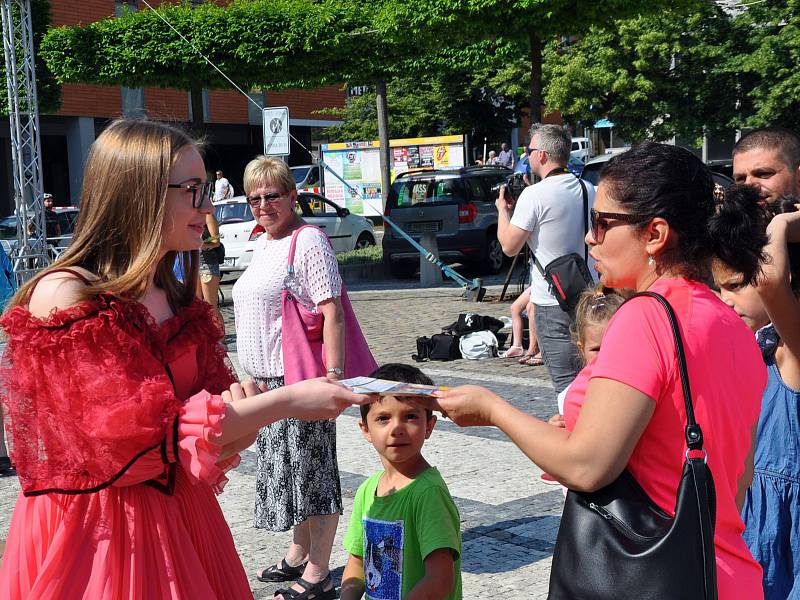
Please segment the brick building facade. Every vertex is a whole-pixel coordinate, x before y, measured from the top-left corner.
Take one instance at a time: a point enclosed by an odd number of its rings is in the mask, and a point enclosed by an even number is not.
[[[126,115],[144,114],[154,119],[187,124],[191,114],[189,94],[186,90],[157,88],[129,89],[118,87],[67,84],[63,86],[61,109],[55,114],[44,114],[40,116],[45,190],[54,194],[58,204],[78,204],[84,165],[89,146],[110,120]],[[209,172],[221,168],[239,192],[241,188],[242,171],[247,161],[263,150],[260,110],[237,90],[209,90],[203,94],[207,145],[206,161]],[[314,113],[322,108],[343,106],[347,95],[339,86],[329,86],[319,89],[256,92],[250,96],[262,106],[289,106],[291,132],[306,148],[315,149],[324,138],[324,128],[336,122],[328,115]],[[51,26],[86,24],[116,15],[125,9],[150,10],[139,0],[51,0]],[[0,182],[8,191],[0,215],[11,213],[13,200],[8,122],[4,121],[0,130],[2,150],[0,154]],[[307,164],[312,158],[298,144],[292,142],[289,164]],[[167,0],[147,0],[154,7]],[[225,5],[227,0],[216,0]]]

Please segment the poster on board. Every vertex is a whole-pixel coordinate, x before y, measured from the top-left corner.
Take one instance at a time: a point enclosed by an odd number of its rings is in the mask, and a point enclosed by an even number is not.
[[[321,146],[322,159],[334,174],[326,173],[324,177],[325,196],[354,213],[369,216],[382,215],[379,141],[349,142],[325,144]],[[390,169],[391,179],[414,169],[455,169],[465,166],[465,135],[451,135],[433,137],[390,140]]]

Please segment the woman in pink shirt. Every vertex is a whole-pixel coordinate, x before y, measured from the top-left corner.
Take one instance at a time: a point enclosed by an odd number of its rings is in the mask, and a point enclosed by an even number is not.
[[[758,206],[737,201],[735,193],[723,207],[715,204],[711,174],[698,158],[682,148],[648,142],[614,158],[604,169],[592,212],[592,227],[586,238],[604,286],[654,291],[666,297],[676,313],[684,343],[696,417],[701,426],[716,487],[717,505],[715,540],[719,600],[762,599],[761,570],[744,544],[739,509],[752,477],[752,446],[767,374],[753,335],[740,319],[704,283],[712,257],[734,262],[747,281],[753,281],[760,271],[766,239]],[[672,515],[684,460],[686,416],[673,338],[665,311],[653,298],[638,297],[623,305],[609,323],[597,358],[580,375],[567,399],[567,406],[581,408],[566,413],[567,429],[551,426],[519,410],[485,388],[465,385],[440,395],[438,405],[459,425],[494,425],[504,431],[533,462],[572,490],[595,491],[614,481],[626,467],[656,504]]]

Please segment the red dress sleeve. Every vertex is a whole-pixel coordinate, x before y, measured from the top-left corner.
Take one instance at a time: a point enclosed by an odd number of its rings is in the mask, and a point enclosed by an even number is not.
[[[55,491],[76,493],[95,491],[115,482],[140,458],[161,446],[181,407],[158,351],[158,343],[148,338],[152,323],[143,306],[102,294],[97,300],[87,301],[63,311],[55,311],[46,319],[35,318],[23,307],[12,308],[0,321],[9,338],[2,372],[2,399],[8,423],[9,441],[24,493],[31,495]]]

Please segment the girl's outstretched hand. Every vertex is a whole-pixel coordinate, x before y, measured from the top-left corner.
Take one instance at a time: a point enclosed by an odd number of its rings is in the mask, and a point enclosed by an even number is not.
[[[445,391],[436,392],[435,398],[413,397],[414,402],[436,411],[440,411],[444,415],[460,426],[494,426],[494,412],[506,404],[504,400],[493,392],[483,387],[472,385],[465,385]]]
[[[332,381],[324,377],[294,383],[284,388],[289,395],[286,405],[287,417],[305,420],[320,420],[336,418],[340,413],[353,404],[368,404],[374,400],[371,396],[353,393],[350,389],[337,382]]]

